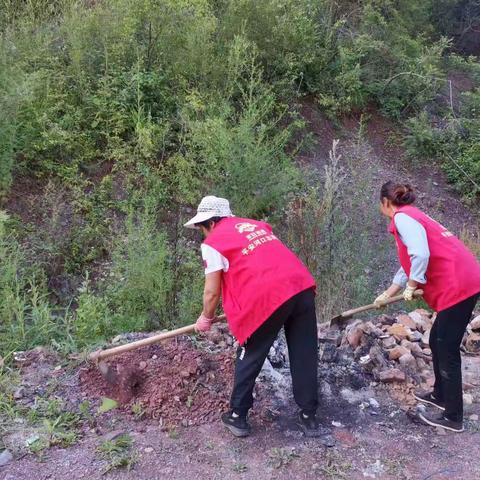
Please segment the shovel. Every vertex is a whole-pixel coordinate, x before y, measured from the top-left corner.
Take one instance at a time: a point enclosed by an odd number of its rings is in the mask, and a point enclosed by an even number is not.
[[[128,401],[133,395],[133,391],[138,384],[140,376],[137,368],[132,365],[128,367],[113,366],[104,361],[114,356],[146,346],[157,343],[181,335],[190,334],[195,331],[195,324],[191,324],[177,329],[162,333],[143,339],[105,350],[98,350],[89,354],[88,359],[96,364],[101,374],[109,384],[119,389],[120,395],[122,402]],[[214,318],[214,323],[223,322],[226,318],[225,314]]]
[[[380,308],[393,303],[403,300],[403,295],[397,295],[386,300],[381,303],[379,308],[375,304],[371,304],[349,310],[340,314],[336,316],[330,320],[330,327],[334,326],[339,325],[344,321],[352,318],[356,314],[375,309]],[[418,289],[414,293],[415,298],[419,297],[423,295],[423,290]]]

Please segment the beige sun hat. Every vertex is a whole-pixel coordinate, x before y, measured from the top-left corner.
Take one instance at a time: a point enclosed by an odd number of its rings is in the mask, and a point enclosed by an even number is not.
[[[226,199],[214,196],[203,197],[197,209],[197,214],[190,220],[184,224],[185,227],[190,228],[196,228],[195,224],[208,220],[214,217],[230,217],[234,216],[230,208],[229,201]]]

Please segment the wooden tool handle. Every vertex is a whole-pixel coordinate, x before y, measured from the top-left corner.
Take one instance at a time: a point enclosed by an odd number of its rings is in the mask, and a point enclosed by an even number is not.
[[[364,306],[349,310],[341,314],[342,317],[350,317],[354,315],[359,313],[378,308],[373,304],[369,304]],[[384,306],[400,301],[404,299],[403,295],[397,295],[386,300],[382,302],[382,306]],[[418,289],[414,293],[414,297],[418,297],[423,295],[423,290]]]
[[[174,330],[162,333],[143,339],[108,349],[104,350],[98,350],[90,354],[88,358],[89,360],[97,362],[113,356],[145,346],[160,342],[160,341],[175,337],[179,335],[194,333],[195,329],[195,324],[191,324]],[[222,315],[214,318],[214,323],[221,322],[226,319],[226,315]]]

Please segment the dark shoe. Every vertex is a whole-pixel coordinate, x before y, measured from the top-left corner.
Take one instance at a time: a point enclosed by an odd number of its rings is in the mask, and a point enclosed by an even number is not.
[[[306,437],[315,437],[320,434],[319,429],[319,425],[315,413],[306,413],[300,410],[298,418],[298,425],[303,432]]]
[[[414,398],[415,398],[419,401],[436,407],[443,411],[445,410],[445,408],[444,403],[436,399],[432,392],[424,394],[414,394]]]
[[[229,411],[224,413],[221,418],[223,423],[231,432],[234,436],[239,437],[247,437],[250,433],[250,427],[247,421],[246,416],[242,416],[236,415],[233,411]]]
[[[444,428],[444,429],[455,432],[463,432],[464,430],[463,421],[456,422],[448,419],[442,414],[436,417],[426,414],[419,413],[419,418],[425,423],[432,426]]]

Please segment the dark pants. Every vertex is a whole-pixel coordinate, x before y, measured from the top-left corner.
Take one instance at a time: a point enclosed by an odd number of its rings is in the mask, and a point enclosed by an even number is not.
[[[231,409],[240,415],[246,415],[253,404],[253,398],[252,394],[255,382],[269,351],[281,328],[284,327],[288,348],[294,398],[299,407],[307,413],[315,412],[318,404],[317,373],[318,354],[317,325],[313,290],[309,289],[297,294],[282,305],[251,335],[243,347],[238,347],[235,369],[234,385],[230,403]]]
[[[431,330],[429,343],[432,353],[433,366],[435,375],[434,396],[445,404],[445,416],[452,421],[463,421],[463,401],[462,380],[460,346],[467,326],[478,298],[477,294],[447,309],[438,312],[436,319]]]

